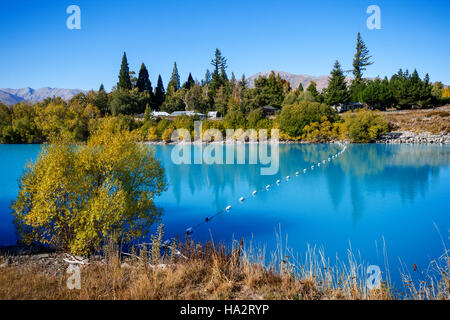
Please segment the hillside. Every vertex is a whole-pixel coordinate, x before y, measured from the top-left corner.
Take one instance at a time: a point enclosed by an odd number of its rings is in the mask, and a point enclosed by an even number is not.
[[[46,87],[38,89],[28,88],[13,89],[7,88],[0,89],[0,101],[8,105],[14,104],[22,101],[33,102],[38,102],[42,101],[46,98],[55,96],[60,97],[65,100],[69,100],[77,94],[84,91],[79,89],[72,89],[54,88]]]

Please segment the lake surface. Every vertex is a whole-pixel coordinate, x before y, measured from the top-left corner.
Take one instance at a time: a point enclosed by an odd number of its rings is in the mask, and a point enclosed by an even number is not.
[[[399,257],[408,266],[416,264],[424,271],[430,262],[444,253],[444,247],[441,236],[448,246],[448,232],[450,225],[450,146],[420,145],[350,145],[341,157],[295,178],[295,172],[311,166],[340,150],[339,145],[280,145],[279,173],[274,176],[261,176],[259,165],[174,165],[171,160],[172,146],[151,146],[165,167],[169,188],[156,202],[164,211],[162,221],[166,229],[165,239],[179,235],[182,239],[187,228],[194,227],[193,239],[200,241],[214,240],[229,243],[234,239],[244,238],[269,251],[275,250],[277,245],[276,232],[280,231],[284,242],[297,253],[304,253],[308,244],[324,249],[326,255],[333,259],[338,255],[341,260],[345,260],[348,248],[361,257],[364,263],[384,266],[383,245],[384,239],[392,281],[399,283]],[[15,243],[15,235],[9,208],[10,202],[17,196],[17,181],[27,161],[38,156],[41,147],[37,145],[0,145],[0,245]],[[259,192],[256,196],[239,203],[239,197],[250,195],[253,190],[263,188],[269,184],[275,184],[269,191]],[[224,209],[231,204],[235,204],[230,211],[218,215],[206,224],[205,219]],[[278,179],[283,180],[279,186],[274,183]],[[289,182],[284,178],[289,175]]]

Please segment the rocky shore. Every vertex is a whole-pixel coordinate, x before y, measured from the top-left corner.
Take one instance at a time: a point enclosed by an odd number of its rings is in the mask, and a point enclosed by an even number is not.
[[[434,135],[427,132],[415,133],[408,131],[404,131],[400,132],[391,132],[384,135],[377,141],[377,143],[388,144],[450,144],[450,134],[445,134],[443,133]]]

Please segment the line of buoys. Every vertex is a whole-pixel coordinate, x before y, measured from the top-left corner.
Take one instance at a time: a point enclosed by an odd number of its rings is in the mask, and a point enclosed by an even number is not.
[[[326,161],[331,162],[331,160],[335,159],[346,151],[347,146],[339,143],[337,144],[342,147],[344,148],[339,152],[335,154],[330,156],[326,159],[321,162],[319,161],[316,165],[317,167],[321,167],[321,163],[326,164]],[[205,222],[206,222],[209,222],[214,217],[219,214],[223,213],[224,211],[219,211],[214,215],[210,217],[205,217]],[[194,232],[194,228],[190,227],[185,230],[186,235],[190,235]],[[231,210],[232,206],[233,205],[228,205],[225,209],[225,212],[229,212]],[[272,184],[268,184],[265,188],[268,192],[270,189],[273,185]],[[250,194],[254,197],[257,195],[258,191],[259,190],[255,190]],[[246,198],[244,197],[240,197],[238,202],[242,203],[244,202]],[[281,182],[280,178],[276,181],[276,185],[279,185]],[[305,168],[301,171],[305,174],[307,172],[307,168]],[[291,177],[289,175],[287,176],[286,177],[286,181],[289,181]],[[311,170],[315,170],[315,165],[311,165]],[[299,175],[299,171],[295,172],[296,177],[297,176]],[[198,224],[195,228],[199,227],[202,223]],[[260,191],[264,191],[263,187]]]

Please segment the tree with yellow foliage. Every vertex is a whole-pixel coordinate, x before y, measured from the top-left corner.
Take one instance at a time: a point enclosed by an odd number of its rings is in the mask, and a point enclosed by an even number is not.
[[[450,87],[448,87],[444,89],[442,91],[442,98],[450,98]]]
[[[111,119],[105,119],[85,144],[74,145],[62,140],[57,141],[42,150],[41,154],[36,162],[28,164],[24,173],[20,180],[18,198],[12,205],[15,222],[21,240],[27,244],[39,243],[60,250],[78,254],[88,254],[101,247],[105,239],[112,238],[116,240],[129,241],[147,234],[149,227],[160,218],[162,211],[154,205],[154,198],[160,195],[167,187],[163,168],[150,149],[136,143],[134,135],[128,131],[121,130]]]

